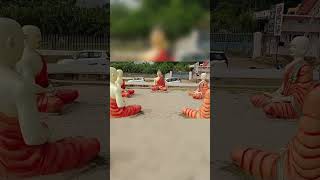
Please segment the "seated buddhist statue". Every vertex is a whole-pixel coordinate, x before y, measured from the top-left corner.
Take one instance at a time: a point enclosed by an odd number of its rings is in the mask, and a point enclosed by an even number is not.
[[[201,76],[201,80],[199,84],[198,83],[198,87],[195,91],[189,92],[189,95],[193,97],[195,99],[203,99],[206,92],[209,88],[209,85],[207,81],[206,82],[207,76],[207,74],[206,73],[202,73]]]
[[[40,29],[34,26],[28,25],[23,27],[23,31],[25,35],[25,47],[23,57],[20,62],[17,63],[16,69],[25,79],[29,80],[39,86],[40,92],[38,92],[38,108],[40,112],[47,112],[51,113],[56,112],[61,112],[65,104],[69,104],[73,102],[79,95],[78,91],[69,89],[59,90],[54,90],[49,84],[47,69],[47,64],[45,58],[39,54],[37,50],[40,46],[41,38],[41,33]]]
[[[126,89],[125,81],[123,79],[123,72],[120,68],[118,71],[117,69],[118,77],[116,83],[120,88],[121,86],[122,92],[122,97],[131,97],[134,93],[135,91],[131,89]]]
[[[316,180],[320,179],[320,173],[319,169],[320,165],[319,156],[320,148],[319,144],[320,140],[320,113],[319,109],[320,103],[320,87],[318,86],[309,93],[306,97],[302,109],[302,115],[299,120],[298,130],[289,142],[286,148],[280,153],[272,153],[252,148],[239,148],[234,150],[231,155],[233,162],[247,173],[254,176],[255,179],[278,180],[282,179],[293,180]]]
[[[46,124],[40,121],[40,115],[37,109],[36,96],[34,92],[35,88],[31,82],[21,77],[21,75],[15,71],[15,65],[20,60],[23,53],[24,45],[24,35],[20,25],[15,20],[0,17],[0,83],[2,87],[0,91],[0,97],[2,101],[0,103],[0,137],[1,141],[0,145],[1,149],[0,153],[1,165],[0,176],[5,179],[19,178],[52,174],[62,172],[76,168],[79,168],[91,162],[98,154],[100,150],[100,143],[95,139],[84,138],[80,137],[74,138],[58,138],[57,134],[51,130]]]
[[[313,78],[313,69],[312,65],[305,61],[304,57],[309,47],[309,41],[307,37],[300,36],[293,39],[291,43],[290,52],[295,59],[285,67],[285,69],[282,86],[274,93],[264,93],[260,95],[256,95],[251,98],[251,101],[254,106],[258,108],[262,108],[266,115],[271,118],[294,119],[298,118],[306,95],[309,93],[314,83]]]
[[[210,89],[207,89],[204,96],[202,105],[201,106],[198,110],[196,110],[189,108],[184,108],[182,111],[183,115],[189,118],[198,119],[210,119]]]
[[[147,61],[160,62],[171,61],[173,60],[169,54],[167,40],[165,34],[161,29],[157,27],[152,31],[150,35],[150,39],[151,49],[144,53],[141,57],[142,60]]]
[[[112,67],[110,67],[110,116],[116,118],[127,117],[129,116],[136,115],[141,112],[142,107],[139,105],[134,105],[126,106],[122,96],[122,91],[121,87],[116,84],[118,74],[116,69]]]
[[[154,80],[154,84],[151,88],[151,89],[153,92],[160,91],[167,91],[167,86],[165,80],[161,71],[159,70],[158,69],[157,76]]]

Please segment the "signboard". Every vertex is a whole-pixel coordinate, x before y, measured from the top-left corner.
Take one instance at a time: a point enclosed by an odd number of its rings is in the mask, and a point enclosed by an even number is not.
[[[274,28],[274,35],[277,36],[281,36],[281,32],[283,19],[284,7],[284,3],[279,3],[281,4],[277,4],[275,8],[275,13]]]
[[[274,31],[274,24],[275,24],[274,22],[275,20],[276,6],[272,5],[274,6],[271,6],[270,13],[269,17],[270,17],[267,28],[267,32],[270,33],[272,33],[273,35]]]
[[[265,11],[260,11],[255,13],[255,18],[259,20],[262,19],[268,19],[270,16],[270,10],[263,10]]]

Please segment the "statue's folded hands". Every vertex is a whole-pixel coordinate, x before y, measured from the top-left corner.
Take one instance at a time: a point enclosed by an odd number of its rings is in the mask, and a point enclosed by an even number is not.
[[[314,85],[313,76],[313,68],[311,64],[304,60],[304,58],[309,47],[309,39],[306,37],[298,36],[293,39],[290,45],[290,52],[294,60],[286,66],[284,71],[283,80],[281,87],[276,91],[272,93],[264,93],[252,96],[250,100],[253,105],[257,108],[261,108],[264,112],[269,118],[293,119],[297,119],[302,106],[304,102],[305,97],[312,89]]]

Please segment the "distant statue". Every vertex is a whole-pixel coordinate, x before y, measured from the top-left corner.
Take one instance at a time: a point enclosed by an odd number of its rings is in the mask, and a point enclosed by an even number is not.
[[[151,49],[144,53],[141,58],[143,59],[141,60],[149,61],[160,62],[171,61],[173,60],[168,50],[168,42],[166,38],[165,34],[162,29],[158,28],[156,28],[151,32],[150,39]]]
[[[301,6],[301,2],[297,7],[293,8],[288,8],[287,14],[292,15],[296,15],[298,12]]]
[[[126,89],[125,80],[123,80],[123,72],[120,68],[118,71],[117,69],[118,77],[116,83],[120,88],[121,86],[122,92],[122,97],[131,97],[135,92],[134,90],[130,89]]]
[[[268,93],[266,92],[260,95],[256,95],[251,98],[251,101],[254,106],[258,108],[262,108],[266,115],[270,118],[294,119],[298,118],[301,112],[301,108],[304,102],[305,97],[310,91],[314,83],[313,78],[313,66],[307,62],[306,62],[304,58],[306,54],[309,47],[309,39],[303,36],[299,36],[294,38],[290,46],[290,55],[295,59],[285,67],[285,70],[282,85],[278,90],[273,93]]]
[[[197,89],[195,91],[189,92],[189,95],[193,97],[195,99],[203,99],[204,96],[206,92],[209,88],[209,83],[207,81],[207,75],[206,73],[202,73],[201,76],[201,80],[199,84],[198,85]]]
[[[112,67],[110,67],[110,116],[115,118],[119,118],[131,116],[136,115],[141,112],[142,107],[139,105],[134,105],[126,106],[122,96],[122,89],[116,81],[117,81],[118,77],[118,73],[116,69]]]
[[[157,76],[154,80],[154,84],[151,88],[152,91],[154,92],[159,91],[163,91],[163,92],[167,91],[168,88],[167,87],[165,80],[161,71],[159,70],[158,69]]]
[[[210,119],[210,100],[211,102],[210,95],[210,89],[208,89],[205,93],[203,100],[203,102],[200,108],[196,110],[191,108],[185,108],[182,110],[182,114],[186,117],[196,119]]]
[[[15,20],[0,17],[0,83],[2,87],[0,91],[0,120],[1,124],[0,129],[0,137],[1,141],[0,145],[1,151],[0,155],[1,163],[1,168],[0,175],[3,179],[20,178],[45,175],[63,172],[69,170],[76,168],[80,168],[90,163],[98,154],[100,150],[100,144],[97,139],[92,139],[79,137],[75,138],[58,138],[56,132],[52,132],[46,124],[40,120],[40,115],[37,109],[36,97],[35,93],[36,87],[31,81],[27,80],[14,70],[16,64],[23,55],[24,43],[24,35],[20,25]]]
[[[320,165],[319,157],[320,127],[320,113],[319,109],[320,105],[320,86],[318,85],[306,96],[302,111],[302,115],[299,120],[298,130],[289,142],[284,150],[279,153],[273,153],[251,148],[239,148],[234,150],[231,154],[232,161],[244,171],[252,176],[256,179],[277,180],[300,180],[313,179],[315,180],[320,178],[320,173],[319,169]]]
[[[79,95],[78,91],[74,90],[67,89],[63,90],[53,90],[52,86],[50,86],[48,77],[47,68],[47,64],[45,58],[36,50],[40,47],[41,37],[41,33],[40,29],[35,26],[27,25],[22,28],[25,36],[25,47],[22,59],[17,63],[16,68],[17,72],[21,74],[24,78],[26,80],[34,83],[37,90],[37,94],[38,108],[40,112],[50,112],[48,113],[61,112],[65,104],[69,104],[73,102]]]

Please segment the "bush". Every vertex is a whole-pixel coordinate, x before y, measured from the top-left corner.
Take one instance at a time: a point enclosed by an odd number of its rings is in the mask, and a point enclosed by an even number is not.
[[[167,62],[150,64],[150,63],[135,64],[134,62],[112,62],[110,66],[115,68],[117,69],[121,69],[126,73],[133,73],[152,74],[156,74],[159,69],[163,74],[169,73],[171,71],[187,72],[189,71],[189,67],[188,67],[190,63],[177,63]]]

